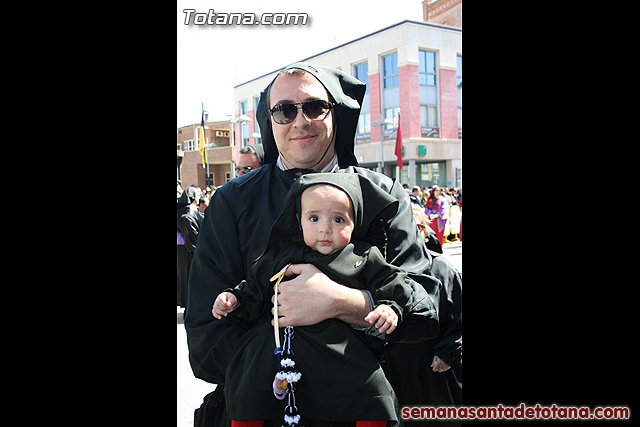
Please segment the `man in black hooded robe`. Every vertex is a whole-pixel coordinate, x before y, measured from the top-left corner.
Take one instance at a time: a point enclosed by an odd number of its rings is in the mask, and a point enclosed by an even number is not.
[[[257,111],[265,153],[265,164],[259,170],[235,179],[221,187],[214,195],[203,223],[193,262],[189,287],[189,311],[185,320],[191,365],[195,376],[219,386],[209,400],[219,403],[216,418],[221,425],[228,425],[220,390],[225,380],[225,370],[249,325],[238,318],[214,319],[210,309],[217,295],[226,288],[234,287],[247,277],[248,269],[265,248],[271,227],[283,209],[283,202],[288,189],[302,172],[340,172],[362,174],[399,201],[398,213],[384,224],[388,239],[386,262],[401,267],[407,274],[407,283],[412,289],[412,308],[407,314],[403,323],[392,335],[397,342],[414,342],[431,338],[438,334],[437,305],[441,283],[429,275],[430,259],[414,221],[408,195],[396,181],[381,174],[358,167],[354,152],[354,137],[366,84],[338,70],[298,62],[283,70],[262,93]],[[369,326],[363,319],[371,309],[370,299],[364,291],[348,288],[331,280],[309,263],[289,267],[290,272],[299,276],[281,284],[279,300],[280,327],[313,325],[330,318],[338,318],[354,325]],[[281,125],[271,117],[275,105],[294,104],[297,110],[292,122]],[[333,103],[328,113],[321,118],[304,104],[319,99]],[[417,336],[409,326],[418,321],[426,325]],[[315,425],[328,425],[317,419]]]
[[[203,218],[198,213],[197,204],[194,202],[200,199],[201,192],[200,188],[196,186],[189,186],[183,192],[177,203],[177,305],[186,309],[188,300],[188,289],[189,273],[193,256],[195,250],[200,224]]]

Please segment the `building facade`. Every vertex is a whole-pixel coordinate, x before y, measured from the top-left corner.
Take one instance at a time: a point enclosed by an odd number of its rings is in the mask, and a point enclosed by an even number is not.
[[[446,186],[462,186],[462,29],[453,27],[406,20],[308,58],[301,61],[340,69],[368,84],[362,107],[355,140],[355,154],[360,166],[380,171],[380,164],[384,162],[384,173],[409,185],[430,186],[434,184]],[[236,117],[244,114],[251,118],[251,122],[236,126],[237,148],[253,143],[260,131],[254,117],[260,94],[280,69],[236,86],[234,90]],[[395,144],[398,124],[401,128],[403,147],[403,169],[396,166]],[[393,124],[380,125],[386,119]]]
[[[230,145],[230,121],[208,121],[205,117],[205,139],[208,149],[209,173],[209,185],[221,186],[235,176],[234,171],[237,154],[235,147]],[[206,164],[203,168],[203,161],[199,150],[201,142],[199,136],[200,122],[177,128],[177,155],[178,161],[177,178],[183,188],[195,184],[204,189],[207,183],[206,176]]]
[[[423,18],[425,22],[462,28],[462,0],[423,0]]]

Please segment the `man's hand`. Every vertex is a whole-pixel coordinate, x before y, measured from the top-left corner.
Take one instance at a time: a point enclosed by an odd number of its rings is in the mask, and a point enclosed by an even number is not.
[[[431,365],[430,366],[434,372],[444,372],[450,369],[452,367],[445,362],[436,355],[435,354]]]
[[[279,293],[278,297],[279,327],[313,325],[330,318],[336,318],[351,324],[368,327],[369,323],[363,320],[371,309],[368,297],[363,291],[352,289],[334,282],[312,264],[293,264],[285,272],[286,276],[298,275],[293,279],[279,284]]]

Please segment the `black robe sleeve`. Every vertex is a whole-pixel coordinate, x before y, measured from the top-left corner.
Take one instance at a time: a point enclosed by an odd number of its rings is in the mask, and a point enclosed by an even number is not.
[[[198,211],[190,207],[188,207],[185,212],[181,217],[182,233],[183,238],[185,242],[185,247],[190,253],[194,253],[196,246],[198,238],[201,220],[198,216]]]
[[[276,165],[265,165],[254,172],[236,178],[218,189],[211,200],[200,229],[198,241],[192,264],[189,282],[189,307],[185,320],[190,363],[195,377],[217,384],[224,383],[225,371],[237,345],[249,328],[250,324],[236,316],[229,316],[217,321],[211,313],[213,303],[220,291],[237,286],[246,276],[248,268],[264,248],[273,221],[282,209],[282,202],[290,184],[284,183],[284,178],[273,169]]]
[[[304,244],[300,243],[289,246],[278,244],[268,249],[250,268],[246,280],[242,280],[236,287],[226,290],[235,294],[240,304],[229,316],[235,316],[248,322],[252,328],[261,319],[271,315],[271,299],[275,283],[268,280],[277,272],[289,263],[305,262],[303,258]],[[284,281],[292,279],[285,277]]]
[[[447,259],[442,256],[433,257],[432,273],[440,277],[443,283],[443,287],[440,297],[440,316],[441,332],[434,347],[434,353],[452,367],[456,364],[460,362],[462,355],[462,280],[460,274],[451,264]]]
[[[402,269],[387,263],[377,247],[373,246],[368,252],[366,262],[368,266],[364,269],[360,280],[364,281],[364,288],[370,291],[376,307],[382,304],[390,306],[398,315],[400,325],[411,308],[412,302],[412,288],[406,286],[405,279],[406,274]],[[415,332],[419,334],[420,330]]]
[[[221,188],[214,194],[201,227],[199,239],[192,263],[189,285],[189,310],[185,319],[185,325],[189,350],[189,360],[195,376],[209,382],[219,384],[224,382],[225,370],[236,343],[242,337],[248,326],[238,319],[225,318],[217,321],[211,314],[212,305],[219,293],[224,289],[237,284],[243,279],[243,264],[238,241],[238,231],[236,225],[236,217],[232,206],[235,202],[232,192],[224,192]]]
[[[417,342],[436,337],[439,332],[439,324],[437,312],[441,282],[430,274],[430,256],[421,237],[413,216],[410,199],[407,193],[397,181],[369,170],[357,167],[348,167],[345,172],[353,171],[365,176],[385,190],[399,201],[398,212],[386,225],[388,243],[387,244],[386,258],[387,262],[401,268],[407,273],[406,282],[413,290],[411,305],[411,309],[401,324],[393,333],[393,342]]]

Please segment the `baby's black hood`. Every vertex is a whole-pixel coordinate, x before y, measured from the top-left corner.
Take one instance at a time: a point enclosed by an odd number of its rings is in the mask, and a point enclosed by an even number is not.
[[[354,140],[361,107],[366,88],[364,83],[345,73],[336,69],[299,62],[289,65],[285,69],[297,68],[309,72],[323,85],[336,104],[334,108],[336,123],[336,151],[340,168],[358,165],[354,152]],[[262,141],[265,151],[264,163],[276,163],[278,152],[272,130],[272,126],[268,109],[267,95],[275,79],[260,93],[261,95],[256,113],[256,117],[260,127]]]
[[[341,189],[348,195],[352,202],[354,210],[354,228],[351,241],[364,240],[379,247],[385,243],[380,241],[385,236],[379,236],[380,230],[379,224],[380,220],[385,222],[393,217],[397,213],[398,201],[374,183],[364,176],[356,173],[339,173],[312,173],[304,175],[294,182],[286,196],[283,211],[273,225],[267,248],[278,241],[282,243],[291,244],[303,240],[297,215],[300,210],[300,199],[303,191],[311,186],[319,184],[328,184]]]

